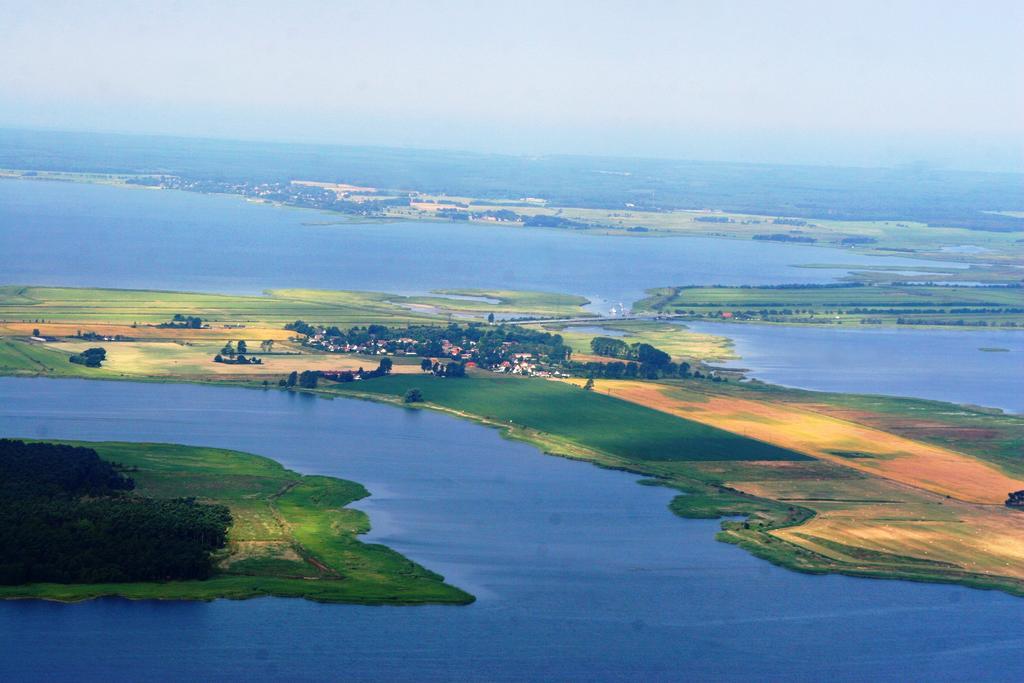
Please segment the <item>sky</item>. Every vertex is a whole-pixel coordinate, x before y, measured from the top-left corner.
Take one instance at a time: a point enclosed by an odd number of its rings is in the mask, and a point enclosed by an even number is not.
[[[434,2],[201,1],[124,2],[0,0],[0,126],[473,150],[533,155],[562,153],[760,162],[884,166],[911,164],[993,171],[1024,171],[1024,3],[1017,0],[698,1]]]

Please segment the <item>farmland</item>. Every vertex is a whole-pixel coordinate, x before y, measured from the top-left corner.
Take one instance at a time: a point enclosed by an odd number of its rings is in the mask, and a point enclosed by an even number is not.
[[[194,497],[201,501],[228,506],[233,518],[226,549],[217,556],[217,573],[208,580],[153,583],[95,584],[36,584],[0,587],[0,598],[30,597],[73,602],[103,596],[118,596],[133,599],[184,599],[245,598],[269,595],[305,598],[318,601],[379,604],[470,603],[473,597],[443,582],[442,578],[383,546],[359,542],[358,535],[370,530],[366,514],[345,506],[370,494],[360,484],[328,477],[299,475],[266,458],[234,451],[163,444],[70,442],[94,448],[103,459],[116,461],[129,469],[139,495],[156,498]]]
[[[1008,491],[1024,487],[1018,449],[1024,438],[1024,419],[978,411],[941,409],[942,404],[910,400],[836,395],[771,388],[759,389],[679,383],[664,384],[599,380],[594,390],[672,414],[753,437],[815,457],[813,462],[741,463],[657,463],[656,471],[689,494],[674,501],[673,510],[685,516],[711,516],[720,501],[720,514],[749,514],[747,523],[725,522],[720,538],[783,565],[811,572],[836,571],[858,575],[952,581],[1022,592],[1024,576],[1019,569],[1024,547],[1020,541],[1024,517],[1002,505]],[[982,429],[995,448],[978,447]],[[693,487],[694,480],[712,488]]]
[[[978,327],[1024,327],[1024,289],[1019,286],[989,286],[867,285],[851,283],[845,286],[832,285],[781,287],[673,287],[650,290],[649,296],[636,304],[638,310],[683,317],[831,325],[908,325]]]
[[[477,290],[447,290],[441,295],[407,296],[368,292],[287,289],[269,291],[263,296],[228,295],[162,291],[40,287],[2,286],[0,290],[0,323],[34,323],[131,325],[165,323],[175,314],[188,314],[221,324],[221,339],[229,335],[227,325],[280,329],[283,324],[299,319],[319,323],[345,326],[372,323],[400,323],[439,321],[449,314],[475,312],[484,318],[487,313],[527,316],[586,316],[581,307],[588,302],[580,297],[550,293]],[[451,296],[473,297],[468,299]]]
[[[481,422],[551,453],[650,476],[652,482],[681,491],[670,507],[681,516],[743,515],[746,522],[726,521],[719,537],[779,564],[800,570],[958,582],[1021,592],[1024,578],[1017,569],[1022,515],[1001,505],[1008,492],[1024,488],[1020,450],[1024,425],[1020,417],[920,400],[816,393],[752,383],[714,382],[694,378],[661,382],[596,380],[593,392],[582,390],[583,377],[570,382],[519,377],[471,369],[466,379],[442,378],[420,371],[419,357],[397,355],[390,376],[294,389],[331,397],[353,397],[400,404],[409,389],[419,389],[426,407]],[[376,367],[380,356],[320,352],[305,345],[284,324],[300,319],[321,324],[447,325],[451,315],[484,319],[486,312],[540,316],[578,316],[583,299],[550,294],[478,290],[451,290],[415,297],[353,292],[278,290],[259,297],[161,292],[8,287],[0,290],[0,374],[222,383],[275,388],[289,371],[337,371]],[[824,318],[835,307],[861,303],[919,308],[921,298],[937,305],[1010,306],[1020,290],[1005,288],[856,286],[819,288],[671,288],[657,294],[666,298],[700,296],[710,310],[726,310],[746,295],[750,306],[772,306],[771,297],[792,297]],[[677,359],[728,359],[732,347],[720,337],[692,333],[658,320],[615,320],[600,323],[629,343],[651,343]],[[586,359],[590,340],[602,329],[536,321],[529,327],[557,332]],[[262,364],[244,365],[211,362],[224,344],[245,339]],[[293,555],[267,556],[255,552],[226,560],[224,567],[295,567]],[[108,357],[98,369],[67,362],[69,357],[101,343]],[[238,577],[224,576],[203,584],[229,595]],[[202,318],[202,327],[166,325],[175,314]],[[82,331],[123,339],[99,342],[81,338]],[[296,541],[314,548],[319,531]],[[254,351],[260,341],[274,341],[269,351]],[[316,556],[332,557],[331,548],[319,548]],[[315,518],[300,525],[322,530]],[[29,339],[38,330],[47,340]],[[274,584],[278,595],[291,590]],[[290,509],[284,499],[275,510]]]
[[[402,296],[377,293],[310,290],[274,290],[263,296],[249,296],[153,291],[0,286],[0,371],[5,374],[203,381],[276,379],[294,370],[340,371],[375,368],[379,360],[372,357],[319,353],[291,340],[297,335],[283,326],[300,319],[322,325],[336,325],[343,328],[377,323],[398,326],[412,324],[444,325],[455,315],[483,320],[490,311],[505,316],[580,316],[585,298],[538,292],[475,290],[449,290],[434,295]],[[250,355],[261,360],[259,365],[219,364],[211,362],[226,342],[247,341]],[[109,354],[105,366],[85,371],[66,362],[71,354],[102,344]],[[203,326],[168,325],[174,315],[199,317]],[[418,359],[396,358],[395,373],[412,370]],[[272,352],[258,351],[260,342],[273,341]],[[50,341],[30,341],[37,331]],[[83,334],[95,335],[90,340],[81,338]],[[117,341],[94,341],[106,337]]]

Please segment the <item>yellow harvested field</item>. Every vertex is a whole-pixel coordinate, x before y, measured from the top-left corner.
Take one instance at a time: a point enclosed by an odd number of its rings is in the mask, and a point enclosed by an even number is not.
[[[215,363],[212,359],[220,351],[221,344],[189,344],[173,342],[92,342],[76,341],[47,344],[48,347],[74,354],[101,343],[107,352],[107,359],[103,364],[103,369],[116,374],[153,377],[209,375],[222,376],[244,376],[283,375],[293,371],[313,370],[326,371],[339,371],[376,368],[381,357],[340,354],[257,354],[264,362],[258,365],[242,365]],[[420,372],[419,363],[404,363],[399,359],[391,359],[395,361],[392,372],[396,374]],[[275,351],[293,350],[290,346],[275,346]]]
[[[786,404],[701,394],[670,386],[638,381],[596,380],[595,390],[615,397],[790,449],[846,467],[963,501],[1001,505],[1009,492],[1024,489],[1024,481],[1010,476],[990,464],[962,453],[888,433],[881,430]]]
[[[994,576],[1010,576],[1024,581],[1024,514],[1001,506],[979,505],[953,500],[873,477],[856,479],[831,479],[818,481],[773,478],[755,481],[728,481],[729,485],[749,493],[815,509],[816,516],[802,525],[774,530],[773,535],[833,559],[866,567],[892,565],[894,556],[955,565],[955,570]]]
[[[279,327],[248,326],[239,328],[220,325],[214,327],[201,329],[179,328],[161,328],[154,325],[141,325],[134,327],[124,324],[86,323],[49,323],[3,322],[0,325],[0,337],[5,336],[28,337],[37,327],[43,335],[58,337],[72,337],[80,333],[93,332],[102,336],[121,336],[141,340],[186,340],[190,341],[213,340],[235,340],[244,339],[250,344],[256,344],[260,341],[270,339],[276,341],[285,341],[296,334]]]
[[[693,331],[676,325],[652,321],[623,320],[603,323],[604,327],[624,333],[619,339],[628,344],[648,343],[666,352],[676,361],[697,359],[707,361],[719,361],[737,358],[730,340],[726,337]],[[591,340],[598,335],[592,332],[581,332],[578,327],[559,325],[542,325],[543,329],[561,334],[567,344],[574,349],[573,359],[580,361],[611,362],[619,359],[596,356],[591,353]]]

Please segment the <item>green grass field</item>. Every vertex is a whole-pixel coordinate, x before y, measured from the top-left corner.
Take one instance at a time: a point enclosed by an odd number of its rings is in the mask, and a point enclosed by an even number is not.
[[[855,287],[838,287],[814,286],[796,288],[720,287],[668,287],[649,290],[648,296],[634,305],[635,310],[668,314],[695,314],[701,316],[716,316],[722,312],[755,314],[755,318],[777,322],[795,321],[804,322],[814,316],[821,322],[861,323],[863,319],[872,319],[877,324],[895,324],[899,318],[935,324],[962,319],[967,323],[984,322],[988,326],[998,327],[1004,323],[1024,324],[1024,288],[1012,287],[928,286],[874,285]]]
[[[464,289],[446,289],[434,291],[435,296],[412,296],[399,298],[400,303],[431,306],[440,310],[476,315],[484,317],[491,312],[508,316],[566,317],[583,317],[594,315],[581,308],[589,302],[585,297],[557,293],[505,290]],[[461,299],[456,297],[472,297]],[[475,300],[485,299],[490,301]]]
[[[89,323],[146,324],[166,322],[176,313],[197,316],[210,323],[280,326],[298,319],[317,324],[348,326],[372,323],[389,324],[444,322],[449,314],[476,314],[482,319],[489,313],[522,316],[579,316],[587,299],[575,296],[538,292],[475,290],[446,290],[435,295],[406,296],[372,292],[291,289],[269,290],[262,296],[229,295],[165,291],[13,286],[0,286],[0,322],[74,322],[87,328]],[[480,297],[494,302],[452,298],[458,296]]]
[[[500,377],[479,373],[467,379],[446,379],[425,375],[392,376],[351,384],[326,384],[325,389],[335,393],[360,393],[400,399],[409,388],[420,388],[427,402],[452,410],[483,418],[489,422],[543,432],[581,447],[611,455],[626,461],[723,460],[806,460],[805,456],[767,444],[593,392],[588,392],[565,383],[528,378]]]
[[[358,483],[323,476],[302,476],[269,459],[235,451],[164,444],[72,442],[96,449],[102,458],[131,467],[137,494],[161,499],[188,496],[230,507],[234,521],[228,536],[228,546],[218,557],[218,573],[209,580],[157,583],[111,584],[40,584],[0,587],[0,598],[38,598],[71,601],[114,595],[135,599],[187,599],[246,598],[267,595],[305,598],[319,601],[378,604],[469,603],[473,597],[443,582],[443,578],[384,546],[359,542],[357,535],[370,530],[366,514],[345,506],[370,494]]]
[[[110,378],[111,374],[103,368],[87,368],[81,365],[73,364],[68,361],[69,354],[45,347],[41,345],[0,338],[0,375],[11,376],[38,376],[85,377],[104,379]]]

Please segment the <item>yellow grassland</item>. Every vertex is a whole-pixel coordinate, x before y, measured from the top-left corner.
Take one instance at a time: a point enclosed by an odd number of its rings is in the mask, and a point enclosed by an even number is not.
[[[843,563],[882,570],[899,562],[898,558],[910,558],[954,565],[956,571],[1024,580],[1024,514],[998,505],[983,505],[959,501],[875,477],[850,478],[838,477],[811,479],[798,476],[789,478],[774,471],[771,476],[758,479],[737,478],[728,480],[728,485],[752,494],[813,509],[817,515],[802,525],[772,530],[771,535]],[[764,469],[782,469],[765,464]]]

